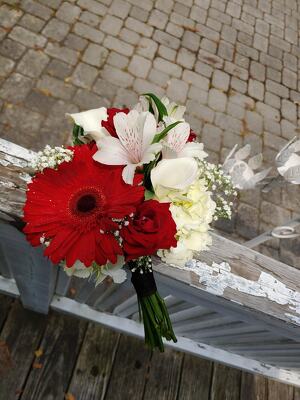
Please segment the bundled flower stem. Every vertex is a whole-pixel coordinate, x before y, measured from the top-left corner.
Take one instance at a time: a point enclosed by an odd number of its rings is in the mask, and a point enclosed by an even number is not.
[[[132,277],[131,280],[137,294],[139,306],[140,319],[143,321],[145,334],[145,343],[152,349],[158,348],[162,353],[164,350],[164,346],[162,338],[164,338],[169,341],[177,342],[165,303],[161,296],[158,293],[152,269],[151,257],[141,257],[140,259],[128,262],[128,266],[132,273]]]

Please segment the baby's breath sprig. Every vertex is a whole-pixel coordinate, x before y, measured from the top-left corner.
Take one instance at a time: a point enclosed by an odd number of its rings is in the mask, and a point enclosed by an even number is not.
[[[34,160],[30,163],[30,167],[37,171],[42,172],[46,168],[51,168],[55,169],[59,165],[64,162],[68,162],[72,160],[74,154],[72,150],[57,146],[53,148],[47,145],[43,151],[39,151],[36,156]]]
[[[206,181],[207,187],[212,193],[213,200],[215,201],[216,205],[214,217],[214,220],[218,220],[220,218],[226,219],[230,219],[232,215],[232,211],[233,201],[234,197],[237,196],[237,192],[232,183],[231,177],[224,172],[221,164],[217,165],[201,160],[199,164],[200,177]]]

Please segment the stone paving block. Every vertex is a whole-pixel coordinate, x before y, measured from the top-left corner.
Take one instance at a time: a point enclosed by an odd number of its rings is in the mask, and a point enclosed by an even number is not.
[[[170,76],[168,74],[161,71],[157,70],[154,68],[152,68],[149,74],[149,80],[155,84],[159,85],[160,87],[165,88],[168,86],[170,80]]]
[[[177,59],[176,61],[177,63],[185,68],[189,69],[193,69],[196,59],[196,55],[192,52],[185,48],[180,48],[177,54]]]
[[[60,79],[64,79],[68,78],[71,74],[74,68],[70,65],[65,63],[64,62],[57,59],[52,59],[46,69],[46,72],[50,75]]]
[[[282,102],[282,109],[281,107],[282,116],[287,119],[295,123],[297,122],[297,106],[292,102],[285,99],[283,99]]]
[[[50,18],[53,14],[53,10],[33,0],[22,0],[21,4],[21,8],[25,11],[38,17],[45,20],[49,20]]]
[[[220,41],[218,49],[218,56],[223,59],[226,60],[231,61],[233,60],[234,52],[235,51],[233,46],[230,44],[226,42],[222,41]]]
[[[37,132],[42,124],[43,118],[40,114],[18,105],[12,105],[12,106],[4,108],[4,112],[2,114],[0,118],[0,122],[4,123],[8,127],[18,130],[22,130],[23,135],[32,135],[33,132]],[[15,118],[17,114],[18,118]]]
[[[5,4],[4,4],[0,6],[0,13],[1,17],[0,22],[0,26],[4,27],[5,28],[9,28],[13,27],[23,14],[21,10],[20,9],[12,8]]]
[[[224,61],[224,60],[217,56],[209,53],[209,52],[206,51],[201,49],[198,54],[198,59],[202,62],[210,65],[215,68],[217,68],[219,69],[223,67]]]
[[[134,55],[132,58],[128,68],[128,72],[130,72],[133,76],[141,78],[146,78],[151,67],[151,62],[147,59],[143,57],[138,55]]]
[[[207,11],[202,8],[195,5],[193,5],[190,12],[190,18],[194,20],[198,23],[200,23],[204,24],[206,20],[207,16]]]
[[[263,52],[267,52],[268,50],[268,39],[261,35],[257,33],[254,34],[254,39],[253,44],[255,48]]]
[[[269,105],[274,108],[280,109],[281,107],[281,101],[280,97],[274,94],[267,91],[265,93],[265,102],[268,106]]]
[[[283,137],[288,140],[290,140],[294,138],[295,136],[298,137],[298,124],[293,123],[285,119],[281,119],[281,131],[282,137]]]
[[[113,36],[117,36],[119,33],[123,24],[123,22],[121,19],[111,15],[106,15],[102,21],[100,25],[101,32],[102,31]]]
[[[203,128],[202,131],[202,139],[208,149],[211,150],[218,152],[220,151],[222,135],[222,130],[214,125],[206,123]]]
[[[147,37],[151,37],[153,32],[153,27],[151,27],[144,23],[134,19],[132,17],[128,17],[125,22],[125,26],[129,29],[134,31],[142,35]]]
[[[183,17],[188,17],[190,12],[190,7],[187,6],[187,5],[177,2],[175,2],[173,10],[180,15],[185,16]]]
[[[195,100],[201,104],[206,105],[207,105],[208,101],[208,92],[204,90],[202,90],[194,86],[190,86],[188,93],[188,98],[194,100]]]
[[[186,106],[189,111],[190,114],[196,117],[202,121],[203,123],[207,122],[212,123],[214,119],[215,115],[214,111],[207,107],[208,106],[203,105],[198,102],[194,100],[187,100]]]
[[[99,16],[88,11],[83,11],[80,15],[79,20],[87,25],[92,27],[97,28],[100,23],[102,19],[103,18]]]
[[[98,94],[102,97],[108,100],[109,104],[110,106],[111,104],[111,103],[115,97],[118,89],[118,86],[117,86],[112,83],[107,81],[100,78],[98,78],[95,83],[93,87],[93,91]]]
[[[87,64],[83,63],[79,63],[74,71],[70,80],[72,83],[79,87],[88,89],[91,88],[98,74],[98,70],[95,68]]]
[[[282,74],[282,81],[283,85],[284,85],[291,89],[297,89],[297,75],[296,73],[291,71],[288,69],[284,68]]]
[[[122,108],[127,107],[131,107],[138,103],[138,95],[132,90],[125,89],[123,88],[119,88],[117,92],[116,98],[115,98],[114,102],[117,108],[118,107]]]
[[[172,99],[176,102],[181,103],[179,104],[184,104],[187,98],[187,94],[189,86],[186,82],[173,78],[169,81],[167,91],[167,96],[171,99]]]
[[[107,58],[109,52],[108,51],[105,47],[97,45],[97,44],[90,43],[85,51],[83,55],[82,60],[87,63],[97,67],[102,67],[104,64]]]
[[[74,65],[76,64],[79,56],[79,53],[75,51],[64,46],[60,46],[59,44],[49,42],[46,47],[44,52],[54,58],[64,61],[69,64]]]
[[[167,47],[169,47],[176,50],[180,47],[180,40],[169,34],[165,32],[159,30],[155,30],[154,34],[153,35],[153,40]]]
[[[143,93],[147,93],[149,92],[156,93],[156,95],[161,97],[165,95],[165,90],[163,89],[159,86],[153,83],[143,79],[139,78],[136,78],[133,84],[133,88],[138,94]]]
[[[228,74],[220,70],[215,70],[212,77],[212,85],[216,88],[225,91],[227,91],[229,87],[230,77]]]
[[[106,65],[108,66],[104,66],[103,70],[101,71],[101,75],[102,79],[107,80],[112,83],[120,87],[122,87],[127,88],[131,86],[134,80],[133,76],[126,72],[118,69],[114,67],[110,66]]]
[[[103,46],[109,48],[107,49],[113,50],[117,52],[126,56],[130,56],[133,54],[134,48],[133,46],[120,40],[120,39],[112,37],[113,36],[107,36],[104,41],[103,44]]]
[[[214,69],[209,65],[203,62],[199,61],[197,61],[195,65],[195,71],[206,77],[210,78],[212,75]]]
[[[57,19],[51,19],[45,27],[42,32],[43,35],[49,38],[54,40],[59,41],[63,40],[66,36],[67,35],[70,28],[68,24],[61,21]]]
[[[140,39],[141,38],[139,34],[126,28],[122,28],[122,29],[119,36],[120,38],[121,39],[128,43],[133,44],[131,45],[136,45],[139,43]]]
[[[134,5],[131,9],[129,14],[132,18],[145,23],[147,22],[149,16],[149,12],[147,11],[142,8],[135,6]]]
[[[149,24],[154,27],[158,29],[162,30],[165,28],[168,21],[168,15],[156,9],[153,9],[151,13],[149,18],[148,23]]]
[[[226,112],[233,117],[238,119],[243,120],[245,115],[245,111],[246,111],[243,107],[230,101],[226,103],[228,104],[227,105]]]
[[[128,16],[131,6],[127,1],[119,0],[114,0],[111,5],[108,11],[109,13],[118,17],[122,19],[124,19]]]
[[[247,129],[251,132],[253,132],[257,134],[261,134],[263,131],[263,118],[261,115],[254,111],[251,111],[247,110],[245,116],[245,121]]]
[[[150,11],[152,9],[153,5],[153,4],[152,0],[128,0],[128,2],[145,10],[146,11]]]
[[[264,98],[264,92],[265,88],[263,83],[260,82],[253,79],[249,79],[248,90],[249,95],[254,98],[258,100],[263,100]]]
[[[72,33],[69,33],[64,42],[64,44],[65,46],[74,50],[81,51],[87,46],[88,42],[87,40]]]
[[[169,22],[166,28],[166,32],[167,32],[172,35],[178,38],[181,38],[184,32],[184,31],[183,27],[175,24],[171,22]]]
[[[155,55],[158,48],[158,44],[154,41],[151,39],[145,38],[141,38],[141,39],[137,47],[137,53],[140,55],[150,59],[153,59]]]
[[[200,45],[201,49],[202,49],[212,54],[216,54],[217,52],[218,45],[217,42],[207,39],[208,38],[203,38]]]
[[[6,101],[14,103],[22,102],[24,100],[31,89],[33,83],[31,79],[22,75],[18,73],[13,73],[5,80],[0,89],[0,97]]]
[[[64,100],[69,100],[74,97],[73,96],[75,92],[75,88],[71,85],[66,83],[65,82],[51,76],[45,75],[41,77],[37,83],[37,89],[43,93],[49,96],[55,97]]]
[[[227,115],[223,113],[216,113],[215,122],[216,125],[222,129],[227,130],[229,130],[235,133],[240,134],[243,130],[243,125],[241,121],[229,115]]]
[[[257,112],[263,116],[263,117],[273,119],[276,121],[280,121],[280,111],[274,108],[269,105],[265,104],[261,102],[257,102],[255,107],[256,107]]]
[[[208,91],[209,89],[210,82],[207,78],[200,75],[192,71],[186,70],[184,70],[182,79],[189,84],[193,85],[203,90],[204,90]]]
[[[184,27],[191,30],[191,31],[195,29],[195,21],[189,18],[183,16],[175,12],[173,12],[170,14],[170,18],[169,18],[171,22],[179,26]]]
[[[41,31],[46,22],[43,20],[30,14],[24,14],[24,15],[18,23],[21,26],[29,30],[36,32],[36,33]]]
[[[247,92],[247,88],[248,88],[247,82],[243,81],[238,78],[234,76],[231,79],[231,84],[230,82],[231,89],[240,93],[244,94]]]
[[[267,79],[266,82],[266,89],[275,94],[279,96],[284,98],[288,98],[289,96],[289,89],[286,87],[280,84],[269,79]]]
[[[215,111],[217,111],[224,112],[226,109],[227,97],[222,91],[213,88],[209,90],[208,101],[208,106]]]
[[[271,224],[276,226],[282,225],[282,224],[290,219],[291,215],[290,211],[288,211],[281,207],[277,206],[276,206],[272,203],[265,201],[263,201],[261,205],[262,219],[267,222]]]
[[[232,16],[232,17],[239,18],[241,14],[241,9],[242,9],[241,5],[238,4],[231,1],[229,1],[227,5],[226,12],[228,14]]]
[[[163,11],[168,14],[172,11],[174,2],[173,0],[157,0],[155,6],[158,9],[162,11]]]
[[[258,80],[263,82],[265,80],[266,70],[265,66],[255,61],[251,61],[250,68],[250,75],[253,79]]]
[[[36,50],[30,49],[25,54],[19,63],[17,67],[17,71],[27,76],[34,78],[38,78],[41,74],[50,60],[48,56],[41,51],[40,50]]]
[[[40,48],[44,47],[47,41],[45,37],[42,36],[32,32],[20,26],[15,26],[9,35],[10,38],[28,47],[40,47]]]
[[[0,54],[14,60],[18,60],[26,50],[26,47],[19,43],[15,41],[8,38],[7,38],[0,42]]]
[[[68,2],[63,2],[56,12],[56,17],[61,20],[67,23],[72,24],[78,19],[81,12],[81,8],[77,6]]]
[[[8,58],[1,56],[0,57],[0,79],[5,77],[8,76],[13,69],[14,68],[15,62]]]
[[[226,41],[233,44],[236,42],[237,35],[237,31],[236,29],[231,27],[232,26],[224,25],[223,25],[221,33],[221,38]]]
[[[177,56],[177,52],[175,50],[170,48],[163,45],[160,45],[158,49],[157,55],[170,61],[175,62],[176,56]]]
[[[189,31],[185,31],[182,40],[182,46],[185,47],[190,50],[195,52],[199,49],[200,43],[200,39],[199,35]]]
[[[173,63],[158,57],[154,61],[153,66],[157,69],[161,71],[169,74],[177,78],[180,78],[182,74],[182,68],[179,66]]]
[[[237,231],[243,238],[250,239],[258,235],[259,217],[259,210],[256,208],[246,204],[241,204],[238,206],[237,217]]]
[[[79,0],[77,3],[77,4],[81,9],[90,11],[91,12],[98,15],[103,16],[105,15],[107,11],[107,7],[99,2],[95,0]]]
[[[32,89],[28,95],[25,100],[26,106],[28,108],[41,114],[48,115],[51,109],[54,105],[57,100],[54,98],[48,95],[43,93],[36,89]]]
[[[98,30],[80,22],[76,22],[74,26],[73,31],[78,35],[93,42],[100,44],[103,42],[104,37],[104,33],[99,30]]]

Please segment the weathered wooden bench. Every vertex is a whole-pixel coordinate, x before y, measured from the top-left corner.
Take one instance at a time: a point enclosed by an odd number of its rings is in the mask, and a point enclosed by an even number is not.
[[[177,343],[165,343],[170,347],[292,384],[300,386],[300,271],[225,238],[214,234],[211,251],[198,254],[198,268],[193,270],[175,268],[155,259],[155,271],[160,293],[164,296],[178,339]],[[57,266],[53,266],[42,254],[42,250],[30,247],[19,228],[28,177],[28,161],[34,156],[32,152],[4,140],[0,139],[0,291],[8,295],[19,297],[25,307],[46,314],[49,308],[83,318],[131,335],[143,337],[143,327],[138,321],[137,300],[129,280],[120,285],[107,281],[95,288],[93,282],[68,276]]]

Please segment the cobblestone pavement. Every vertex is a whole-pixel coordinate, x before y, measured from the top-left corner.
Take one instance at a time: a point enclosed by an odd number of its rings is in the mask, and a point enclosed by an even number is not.
[[[251,143],[255,152],[263,151],[267,165],[273,160],[277,150],[300,131],[297,127],[300,120],[299,66],[300,50],[299,41],[300,3],[296,0],[164,0],[38,0],[2,0],[0,8],[0,136],[35,150],[45,145],[66,142],[70,131],[70,125],[63,114],[106,105],[122,106],[136,103],[139,93],[152,91],[159,95],[166,94],[173,100],[187,105],[187,118],[210,152],[212,161],[221,161],[235,143]],[[225,224],[222,228],[244,240],[300,214],[299,186],[283,191],[276,189],[266,195],[260,195],[257,190],[243,194],[236,217],[231,224]],[[263,246],[263,251],[300,267],[300,242],[296,240],[285,241],[280,246],[276,239]]]

